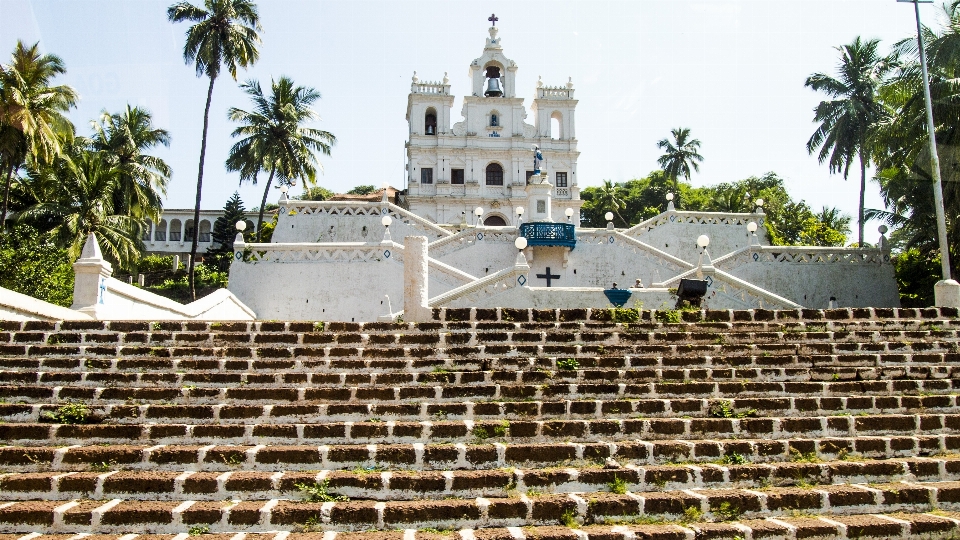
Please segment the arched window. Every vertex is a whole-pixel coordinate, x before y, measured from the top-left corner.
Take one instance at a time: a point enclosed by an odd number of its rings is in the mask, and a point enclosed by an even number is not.
[[[550,137],[553,139],[563,139],[562,126],[562,114],[558,111],[552,112],[550,123]]]
[[[425,135],[436,135],[437,127],[437,122],[436,113],[433,108],[429,108],[426,112],[425,117]]]
[[[498,163],[491,163],[486,168],[486,185],[491,186],[503,186],[503,169]]]
[[[507,224],[503,217],[494,215],[487,217],[484,221],[484,225],[492,227],[499,226],[506,226]]]

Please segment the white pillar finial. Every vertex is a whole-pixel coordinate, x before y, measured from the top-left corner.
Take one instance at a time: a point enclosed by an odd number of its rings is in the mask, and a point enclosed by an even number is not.
[[[107,303],[105,299],[108,288],[107,281],[112,277],[112,267],[110,263],[104,260],[95,234],[91,232],[87,237],[80,257],[73,265],[75,276],[73,304],[71,308],[87,314],[96,319],[102,319],[107,308]]]

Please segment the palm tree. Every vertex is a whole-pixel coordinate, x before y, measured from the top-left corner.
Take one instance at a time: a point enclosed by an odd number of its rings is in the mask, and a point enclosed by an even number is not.
[[[596,206],[603,209],[607,209],[615,214],[625,226],[629,224],[619,213],[619,209],[627,207],[623,197],[623,190],[621,186],[609,180],[603,180],[602,186],[598,188],[596,199]]]
[[[666,138],[660,140],[657,144],[658,148],[664,149],[665,153],[658,158],[658,163],[663,169],[668,177],[674,181],[674,189],[679,190],[678,178],[682,175],[688,182],[691,175],[691,170],[699,172],[699,163],[703,161],[703,156],[698,153],[701,142],[697,139],[690,139],[690,128],[677,128],[671,130],[673,142]]]
[[[240,86],[253,101],[252,113],[233,107],[229,112],[229,119],[242,124],[232,132],[232,137],[244,137],[231,148],[226,164],[228,171],[240,171],[242,180],[251,180],[255,185],[259,171],[269,171],[269,177],[265,186],[259,212],[257,227],[258,239],[262,229],[263,217],[269,190],[276,177],[281,184],[295,185],[297,180],[302,179],[306,185],[314,185],[317,169],[323,170],[314,153],[318,151],[325,155],[330,155],[331,146],[336,142],[335,136],[328,132],[302,126],[306,122],[318,119],[318,115],[310,106],[322,96],[313,88],[296,86],[290,78],[281,75],[278,81],[271,80],[271,96],[265,96],[259,82],[251,80]]]
[[[78,96],[71,87],[63,85],[51,86],[52,78],[66,72],[62,59],[52,54],[40,55],[38,43],[28,47],[18,40],[9,65],[0,65],[0,162],[4,168],[5,178],[3,207],[0,213],[0,229],[4,228],[8,211],[10,185],[14,171],[23,166],[28,157],[46,163],[61,154],[63,140],[72,140],[73,124],[62,114],[76,105]]]
[[[121,187],[124,171],[102,152],[91,151],[86,148],[88,141],[78,137],[64,149],[64,155],[41,167],[32,168],[22,182],[22,188],[31,192],[32,198],[39,201],[20,212],[16,221],[32,224],[43,230],[47,230],[56,243],[67,250],[71,258],[79,257],[84,242],[89,232],[94,232],[101,241],[105,256],[119,266],[129,268],[140,256],[142,223],[132,216],[114,214],[114,194]]]
[[[259,57],[257,46],[261,41],[257,32],[261,30],[257,8],[252,0],[205,0],[203,9],[181,0],[167,9],[168,19],[173,22],[189,21],[195,23],[187,30],[184,48],[184,61],[195,64],[197,76],[207,76],[210,80],[206,99],[195,204],[194,223],[199,223],[204,161],[206,148],[208,123],[213,87],[223,65],[235,80],[238,66],[245,68],[256,62]],[[194,270],[199,235],[194,233],[191,248],[191,255],[188,273],[192,299],[196,300],[195,274]]]
[[[833,99],[821,102],[815,109],[814,121],[820,124],[806,144],[808,152],[812,154],[819,149],[819,163],[828,162],[830,173],[842,173],[845,180],[855,157],[859,158],[861,177],[858,234],[859,245],[864,245],[866,169],[872,158],[871,140],[877,128],[888,114],[877,96],[886,75],[892,68],[893,64],[890,58],[880,56],[877,51],[879,40],[874,39],[863,41],[858,37],[849,44],[836,48],[840,53],[840,62],[837,67],[839,73],[837,78],[821,73],[815,73],[807,78],[805,85],[816,91],[822,91]]]
[[[127,106],[123,112],[115,114],[103,112],[99,121],[92,122],[94,133],[91,146],[94,150],[102,152],[121,170],[120,185],[114,193],[114,213],[139,218],[157,219],[162,209],[162,199],[171,175],[171,169],[162,159],[143,153],[158,145],[169,146],[170,138],[168,131],[153,126],[151,114],[144,108]]]
[[[824,206],[819,213],[814,215],[819,221],[830,228],[835,230],[845,235],[849,233],[849,226],[851,219],[850,215],[843,214],[837,207],[828,207]]]

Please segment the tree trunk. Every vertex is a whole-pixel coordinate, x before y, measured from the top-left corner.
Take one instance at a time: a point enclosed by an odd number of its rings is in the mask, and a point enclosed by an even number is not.
[[[8,211],[9,192],[12,178],[12,173],[14,169],[14,165],[12,162],[8,169],[5,182],[4,198],[3,202],[2,213],[0,216],[0,233],[7,231],[5,225]]]
[[[261,241],[262,225],[264,213],[270,187],[271,187],[275,172],[275,166],[273,166],[264,191],[258,217],[257,230],[257,242]]]
[[[208,91],[205,108],[201,147],[197,185],[195,207],[193,224],[194,228],[188,272],[188,277],[192,300],[196,300],[195,268],[199,234],[199,219],[201,200],[203,173],[209,121],[209,114],[211,103],[213,89],[216,76],[211,76]]]
[[[862,249],[864,245],[864,226],[865,200],[866,178],[866,164],[863,156],[861,153],[860,158],[861,179],[860,190],[859,213],[859,231],[858,233],[859,245]]]

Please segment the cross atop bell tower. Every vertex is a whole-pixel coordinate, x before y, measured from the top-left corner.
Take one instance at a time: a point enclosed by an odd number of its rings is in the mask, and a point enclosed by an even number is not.
[[[496,23],[499,19],[495,14],[491,14],[491,15],[487,20],[491,22],[493,27],[495,27]]]

